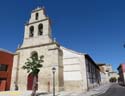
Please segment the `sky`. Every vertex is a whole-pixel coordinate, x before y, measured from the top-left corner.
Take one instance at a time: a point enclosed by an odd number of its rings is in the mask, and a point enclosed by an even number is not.
[[[22,44],[23,40],[24,32],[24,27],[25,23],[29,20],[31,12],[31,11],[39,6],[43,7],[44,6],[46,10],[47,15],[51,18],[52,24],[52,32],[53,38],[57,38],[56,39],[61,45],[73,50],[83,53],[86,53],[90,55],[95,62],[99,62],[108,64],[112,64],[114,70],[117,70],[117,68],[121,63],[125,63],[125,49],[123,46],[125,43],[125,0],[0,0],[0,48],[2,48],[10,51],[15,52],[18,45],[18,44]]]

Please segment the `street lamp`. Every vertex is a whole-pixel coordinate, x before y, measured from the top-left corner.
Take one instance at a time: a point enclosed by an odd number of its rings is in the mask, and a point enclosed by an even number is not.
[[[53,76],[53,96],[55,96],[55,76],[56,68],[54,67],[52,68]]]

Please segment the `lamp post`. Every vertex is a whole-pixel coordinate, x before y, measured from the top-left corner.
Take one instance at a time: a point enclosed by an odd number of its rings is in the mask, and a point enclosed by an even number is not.
[[[54,67],[52,68],[53,76],[53,96],[55,96],[55,76],[56,68]]]

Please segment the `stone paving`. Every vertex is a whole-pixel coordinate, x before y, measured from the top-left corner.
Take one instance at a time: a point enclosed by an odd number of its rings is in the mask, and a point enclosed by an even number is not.
[[[62,92],[56,94],[58,95],[55,96],[96,96],[104,93],[113,85],[111,84],[105,84],[103,85],[102,85],[98,87],[92,89],[86,92],[82,93],[66,92]],[[51,96],[53,95],[48,95]],[[46,96],[48,96],[47,94]],[[42,95],[41,94],[41,96],[42,96]]]
[[[103,85],[102,85],[98,87],[92,89],[87,92],[83,93],[68,92],[64,92],[64,91],[57,93],[56,92],[56,96],[97,96],[97,95],[105,93],[110,87],[111,86],[113,85],[111,84],[105,84]],[[0,92],[0,96],[30,96],[31,92],[31,91],[22,92],[20,91],[5,91],[7,92],[3,91],[5,92]],[[42,93],[37,96],[53,96],[53,94],[49,94],[42,92]]]
[[[83,93],[85,94],[80,96],[96,96],[104,93],[114,84],[109,83],[111,84],[105,84],[93,89],[92,89],[89,91],[85,93]]]

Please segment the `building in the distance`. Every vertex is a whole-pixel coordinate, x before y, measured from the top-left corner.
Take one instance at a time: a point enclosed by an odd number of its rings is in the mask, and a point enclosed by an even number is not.
[[[111,82],[110,81],[111,78],[115,78],[118,79],[118,73],[114,71],[113,72],[112,65],[111,64],[99,63],[97,63],[100,69],[101,81],[102,84],[105,83]]]
[[[117,69],[119,73],[118,72],[119,76],[119,79],[118,80],[119,84],[125,85],[125,64],[120,64],[118,68]]]
[[[109,78],[116,78],[117,81],[119,76],[118,73],[116,71],[112,71],[111,73],[110,71]]]
[[[101,84],[108,83],[109,82],[108,73],[106,71],[106,64],[98,64],[98,65],[100,69],[101,82]]]
[[[2,49],[0,49],[0,91],[10,90],[11,78],[12,69],[13,65],[13,53],[10,52],[6,50]]]
[[[29,20],[25,26],[25,30],[23,42],[21,46],[19,47],[15,53],[14,58],[12,74],[11,85],[11,89],[15,89],[15,84],[18,86],[19,90],[31,90],[32,88],[33,80],[32,75],[27,73],[27,71],[23,70],[22,67],[25,63],[27,59],[31,56],[35,54],[38,56],[44,55],[44,59],[43,66],[40,71],[37,78],[38,80],[38,90],[41,91],[48,91],[48,90],[52,91],[53,85],[53,79],[52,68],[54,65],[56,69],[55,78],[56,83],[55,84],[56,91],[62,91],[60,90],[71,91],[85,91],[96,86],[100,83],[100,79],[99,68],[96,64],[88,54],[84,54],[73,51],[64,47],[61,47],[52,37],[50,18],[45,14],[45,9],[43,8],[38,8],[34,10],[33,10],[31,14],[31,16]]]

